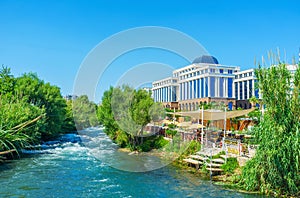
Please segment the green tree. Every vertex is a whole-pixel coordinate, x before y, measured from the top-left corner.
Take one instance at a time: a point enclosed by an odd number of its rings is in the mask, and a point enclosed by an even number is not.
[[[139,135],[143,137],[143,130],[146,125],[151,121],[151,116],[149,112],[151,107],[154,103],[153,99],[152,99],[150,94],[147,91],[139,89],[139,90],[134,92],[134,95],[131,108],[132,116],[133,120],[139,125],[140,125]]]
[[[64,120],[64,124],[63,125],[62,130],[68,132],[74,131],[76,130],[74,118],[73,113],[73,105],[71,100],[67,100],[69,101],[66,101],[66,106],[65,110],[66,112]]]
[[[47,139],[54,137],[61,133],[63,128],[66,111],[66,102],[61,95],[60,90],[57,86],[50,85],[50,83],[44,83],[44,81],[40,80],[36,74],[31,73],[25,74],[20,77],[16,79],[16,83],[14,93],[16,95],[24,100],[28,103],[39,108],[45,109],[46,117],[47,122],[44,125],[44,129],[40,132],[42,132],[42,139],[46,140]]]
[[[82,95],[73,101],[73,111],[74,119],[76,124],[76,128],[78,129],[82,129],[87,128],[93,126],[97,126],[98,124],[98,122],[96,114],[96,108],[97,108],[96,104],[90,101],[86,95]]]
[[[299,96],[300,84],[300,66],[294,75],[288,71],[285,64],[280,64],[277,66],[273,66],[269,68],[263,68],[259,67],[255,72],[258,81],[259,87],[263,95],[263,104],[266,104],[267,109],[260,124],[254,129],[256,141],[260,144],[253,159],[249,161],[243,169],[242,178],[240,183],[248,190],[258,190],[264,193],[276,192],[278,194],[283,194],[296,196],[300,195],[300,120],[300,100]]]
[[[10,68],[6,67],[5,68],[2,64],[2,67],[0,71],[0,95],[8,95],[12,96],[12,93],[14,89],[15,80],[12,74],[11,73]]]
[[[112,86],[108,91],[104,92],[101,105],[99,105],[97,113],[98,117],[100,121],[105,127],[104,132],[108,134],[116,143],[123,147],[125,144],[133,150],[141,150],[145,151],[149,149],[158,145],[162,145],[162,140],[160,138],[152,137],[147,137],[153,134],[144,134],[144,127],[150,122],[152,118],[157,119],[161,116],[161,110],[160,105],[156,105],[150,95],[150,94],[145,91],[141,90],[135,90],[128,86],[123,86],[114,88]],[[159,140],[161,143],[154,143]],[[144,143],[144,138],[146,139]]]
[[[113,139],[114,138],[116,133],[119,129],[119,127],[114,118],[114,115],[112,111],[112,97],[114,90],[113,86],[112,88],[111,86],[110,89],[104,92],[101,105],[99,105],[97,112],[99,122],[105,126],[104,132],[108,135]]]

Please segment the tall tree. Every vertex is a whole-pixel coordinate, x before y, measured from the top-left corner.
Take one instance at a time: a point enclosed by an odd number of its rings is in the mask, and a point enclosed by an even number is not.
[[[241,184],[249,190],[259,190],[264,193],[275,192],[278,194],[284,194],[296,196],[300,196],[300,98],[299,94],[300,86],[300,69],[299,65],[295,75],[288,71],[285,64],[280,64],[277,66],[272,66],[269,68],[260,68],[255,71],[256,76],[258,80],[259,87],[263,95],[263,102],[266,106],[267,110],[264,115],[263,119],[255,129],[255,135],[256,139],[259,144],[255,157],[247,163],[243,170]]]

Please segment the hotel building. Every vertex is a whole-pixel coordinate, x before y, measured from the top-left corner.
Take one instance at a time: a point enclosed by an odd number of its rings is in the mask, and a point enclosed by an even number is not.
[[[233,93],[233,82],[235,77],[234,73],[238,72],[241,68],[234,66],[230,66],[220,65],[215,57],[211,56],[202,56],[195,59],[192,64],[174,71],[172,77],[153,82],[153,86],[152,91],[153,97],[156,102],[162,102],[166,108],[170,106],[169,102],[178,102],[178,109],[188,111],[196,110],[201,103],[218,102],[224,103],[226,105],[231,109],[235,106],[235,99]]]
[[[202,56],[195,59],[192,64],[173,71],[172,77],[167,78],[153,82],[152,85],[152,96],[155,102],[162,102],[166,108],[173,108],[185,111],[190,111],[197,110],[202,103],[222,103],[228,107],[228,109],[232,110],[237,108],[248,109],[252,107],[252,106],[249,100],[252,96],[262,100],[262,95],[255,86],[257,80],[255,76],[254,69],[250,69],[242,71],[236,66],[228,66],[219,64],[217,59],[212,56]],[[292,73],[294,73],[299,65],[287,65],[287,69]]]

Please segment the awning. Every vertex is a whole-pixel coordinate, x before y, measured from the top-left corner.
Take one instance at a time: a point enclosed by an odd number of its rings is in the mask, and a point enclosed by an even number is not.
[[[203,113],[204,111],[203,119],[206,120],[224,120],[225,114],[225,112],[213,110],[204,110]],[[169,114],[181,116],[186,117],[184,116],[191,117],[197,119],[202,119],[202,110],[198,110],[196,111],[180,112],[176,112],[174,113],[170,112]],[[226,119],[238,117],[245,115],[255,110],[255,108],[250,108],[252,109],[241,110],[227,111],[226,114]]]

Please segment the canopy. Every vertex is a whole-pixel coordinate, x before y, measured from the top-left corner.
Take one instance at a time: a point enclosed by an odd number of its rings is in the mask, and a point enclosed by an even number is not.
[[[167,125],[172,124],[178,125],[177,124],[179,123],[177,121],[165,120],[163,120],[163,123]]]
[[[214,110],[204,110],[203,113],[204,113],[203,118],[205,120],[224,120],[225,116],[225,112]],[[251,109],[242,110],[228,111],[226,113],[226,119],[238,117],[245,115],[255,110],[255,108],[251,108]],[[197,119],[202,119],[202,110],[198,110],[196,111],[180,112],[176,112],[174,113],[170,112],[169,114],[191,117]]]
[[[180,122],[182,123],[178,123],[177,126],[180,127],[187,127],[191,126],[191,122]]]
[[[188,128],[191,129],[195,129],[204,128],[206,127],[201,124],[193,124]]]
[[[164,123],[168,125],[168,124],[172,124],[173,122],[169,120],[163,120],[163,124]]]

